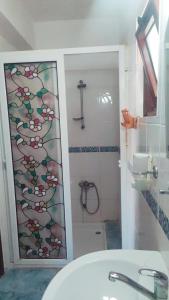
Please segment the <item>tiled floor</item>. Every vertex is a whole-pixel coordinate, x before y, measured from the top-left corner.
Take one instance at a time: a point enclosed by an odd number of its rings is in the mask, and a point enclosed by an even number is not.
[[[122,247],[121,236],[121,232],[120,225],[117,223],[113,221],[106,221],[105,224],[106,235],[107,243],[107,249],[121,249]]]
[[[13,269],[6,272],[4,276],[0,278],[0,300],[41,300],[43,294],[46,288],[50,281],[55,275],[59,270],[57,269]],[[121,237],[120,228],[117,224],[112,221],[105,222],[107,241],[107,249],[117,249],[121,248]]]
[[[43,294],[48,284],[58,271],[57,269],[14,269],[6,272],[4,276],[0,278],[0,300],[41,300]]]

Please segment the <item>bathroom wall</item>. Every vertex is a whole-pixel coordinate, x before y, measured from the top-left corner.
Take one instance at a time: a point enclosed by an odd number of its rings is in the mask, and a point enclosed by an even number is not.
[[[8,42],[4,37],[0,36],[0,51],[15,51],[16,49],[13,45]]]
[[[168,203],[169,199],[169,195],[161,195],[159,192],[160,189],[168,190],[169,178],[169,159],[166,158],[166,137],[165,115],[164,113],[165,109],[164,92],[163,94],[164,87],[162,82],[163,78],[163,71],[160,67],[160,75],[158,83],[159,88],[158,97],[158,116],[149,118],[140,118],[139,127],[137,130],[132,129],[129,133],[130,144],[128,150],[128,162],[132,163],[132,157],[134,152],[152,153],[153,160],[153,164],[158,167],[159,174],[158,179],[153,179],[149,191],[144,193],[134,191],[134,197],[132,197],[132,208],[134,212],[133,216],[134,231],[131,230],[133,238],[131,246],[133,246],[137,249],[141,249],[160,250],[169,268],[169,207]],[[130,45],[128,54],[129,71],[133,79],[132,84],[130,79],[130,84],[136,85],[135,94],[129,88],[129,107],[132,114],[142,116],[143,97],[142,74],[142,65],[136,44],[135,42]],[[128,174],[130,173],[128,183],[128,193],[132,193],[132,186],[134,179],[129,169]],[[163,63],[162,58],[164,53],[161,48],[163,42],[164,34],[163,29],[161,33],[160,54],[160,64]],[[132,74],[136,74],[135,79],[133,78]],[[136,59],[131,60],[131,57]]]
[[[10,241],[12,240],[12,237],[7,234],[8,231],[7,226],[10,227],[9,211],[8,210],[8,214],[4,215],[4,209],[2,213],[1,206],[0,207],[0,233],[2,238],[3,236],[3,245],[2,243],[3,252],[4,264],[5,266],[9,265],[9,256],[12,262],[13,258],[12,253],[12,246]],[[1,169],[0,176],[0,180],[1,192],[0,197],[2,197],[0,200],[1,203],[4,203],[4,199],[7,194],[6,195],[7,192],[4,185],[4,177],[2,176],[6,176],[2,159],[2,144],[0,147],[0,171]],[[7,51],[14,51],[17,49],[11,44],[13,43],[9,43],[4,37],[0,36],[0,52]],[[2,140],[2,133],[0,128],[0,140]],[[6,219],[8,223],[6,226],[6,221]]]
[[[106,220],[119,220],[120,216],[120,173],[118,165],[119,155],[119,111],[118,78],[118,69],[96,69],[79,70],[75,69],[66,71],[66,90],[67,102],[68,124],[68,130],[70,153],[70,166],[71,188],[73,222],[98,222]],[[93,181],[97,185],[101,203],[100,209],[97,214],[92,216],[82,211],[80,203],[80,188],[77,184],[82,180]],[[80,94],[77,85],[81,78],[87,85],[84,94],[84,105],[85,129],[81,130],[79,122],[72,120],[73,117],[78,117],[80,112]],[[89,197],[89,205],[91,209],[95,207],[96,195],[94,192],[90,191],[88,195]]]

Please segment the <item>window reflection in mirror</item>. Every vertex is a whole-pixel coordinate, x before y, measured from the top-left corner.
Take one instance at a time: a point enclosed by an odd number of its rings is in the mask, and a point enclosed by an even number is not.
[[[146,37],[148,50],[149,50],[152,61],[152,62],[154,69],[156,78],[158,78],[158,51],[159,39],[159,35],[155,24],[154,22]]]
[[[143,14],[143,16],[138,18],[138,26],[136,34],[136,37],[138,44],[143,63],[144,71],[144,97],[143,106],[144,116],[155,116],[157,113],[157,90],[158,68],[158,49],[159,44],[158,23],[158,19],[159,19],[158,15],[159,13],[157,0],[150,0],[147,5]]]

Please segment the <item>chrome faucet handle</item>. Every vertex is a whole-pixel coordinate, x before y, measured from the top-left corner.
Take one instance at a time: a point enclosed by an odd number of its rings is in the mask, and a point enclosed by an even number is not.
[[[167,275],[159,271],[151,269],[145,268],[139,269],[139,274],[147,276],[154,277],[154,293],[156,297],[156,299],[163,299],[167,300],[168,298],[168,279]]]

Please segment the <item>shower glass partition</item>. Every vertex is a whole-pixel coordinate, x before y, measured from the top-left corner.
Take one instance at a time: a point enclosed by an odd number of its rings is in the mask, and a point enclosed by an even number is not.
[[[6,162],[6,170],[8,190],[8,198],[10,210],[10,219],[13,242],[14,259],[15,263],[56,264],[62,264],[72,258],[71,211],[70,203],[69,172],[66,119],[66,114],[64,100],[64,78],[62,57],[55,52],[49,51],[48,55],[43,51],[39,53],[24,52],[15,54],[11,53],[1,57],[1,97],[2,121]]]

